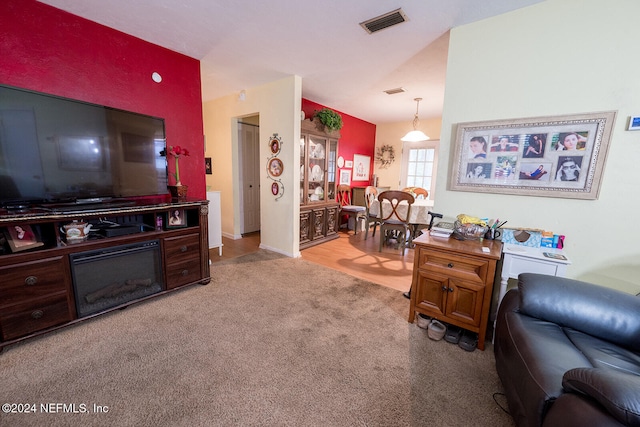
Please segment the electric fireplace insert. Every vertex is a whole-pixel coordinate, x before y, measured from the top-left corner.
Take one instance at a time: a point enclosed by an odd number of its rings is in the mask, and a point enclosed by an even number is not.
[[[79,318],[95,314],[162,291],[164,287],[162,269],[162,261],[159,240],[142,242],[77,253],[70,255],[72,275],[77,313]]]

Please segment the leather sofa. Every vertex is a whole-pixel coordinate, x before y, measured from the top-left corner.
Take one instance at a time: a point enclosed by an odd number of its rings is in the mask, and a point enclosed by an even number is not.
[[[506,294],[499,307],[494,338],[496,369],[504,387],[510,413],[518,426],[640,426],[640,297],[577,280],[524,272],[518,279],[518,286]]]

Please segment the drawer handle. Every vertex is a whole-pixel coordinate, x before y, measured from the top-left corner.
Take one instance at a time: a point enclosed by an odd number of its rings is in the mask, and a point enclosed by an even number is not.
[[[39,279],[35,276],[29,276],[25,278],[25,281],[24,281],[27,286],[32,286],[36,284],[38,280]]]
[[[449,292],[453,292],[453,288],[449,287],[448,290]]]
[[[453,268],[454,266],[454,264],[452,263],[448,263],[447,266],[449,268]]]
[[[43,314],[43,311],[41,310],[37,310],[31,313],[31,317],[34,319],[38,319],[42,318]]]
[[[184,253],[185,252],[187,251],[187,247],[188,246],[185,245],[181,246],[180,251]]]
[[[441,288],[443,292],[446,292],[448,290],[446,286],[442,286],[442,288]]]
[[[188,269],[184,269],[183,271],[182,269],[181,275],[184,277],[188,275],[189,274],[189,270]]]

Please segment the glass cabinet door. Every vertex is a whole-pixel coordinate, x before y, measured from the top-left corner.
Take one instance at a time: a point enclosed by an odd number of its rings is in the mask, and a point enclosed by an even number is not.
[[[327,164],[327,139],[309,134],[308,149],[308,180],[307,193],[309,203],[325,202],[327,195],[325,186],[326,180]]]
[[[335,200],[336,194],[336,189],[337,153],[337,140],[329,140],[329,147],[327,159],[328,168],[327,169],[327,200]]]
[[[300,202],[301,205],[305,205],[307,202],[306,182],[307,176],[306,158],[307,146],[307,141],[306,136],[302,135],[300,139]]]
[[[300,204],[304,206],[335,201],[337,185],[337,156],[338,140],[311,134],[302,134],[300,140]]]

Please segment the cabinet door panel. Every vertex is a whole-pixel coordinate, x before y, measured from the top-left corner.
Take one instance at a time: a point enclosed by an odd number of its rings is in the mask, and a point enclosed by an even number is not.
[[[313,212],[313,222],[314,220],[313,229],[313,235],[312,239],[316,239],[321,238],[325,236],[325,209],[315,209],[311,212]]]
[[[434,275],[424,271],[418,271],[418,283],[416,295],[416,306],[422,309],[428,310],[432,316],[445,316],[445,304],[447,296],[445,289],[447,289],[447,278],[442,276]]]
[[[333,207],[326,208],[327,220],[327,229],[326,234],[329,235],[336,234],[338,230],[337,229],[339,210],[337,206]]]
[[[310,211],[305,211],[300,213],[300,239],[299,243],[302,244],[311,241],[310,235],[311,225],[311,218],[312,216]]]
[[[480,325],[482,304],[485,289],[484,285],[453,278],[449,280],[449,287],[451,291],[447,300],[447,315],[452,318],[476,326]]]

